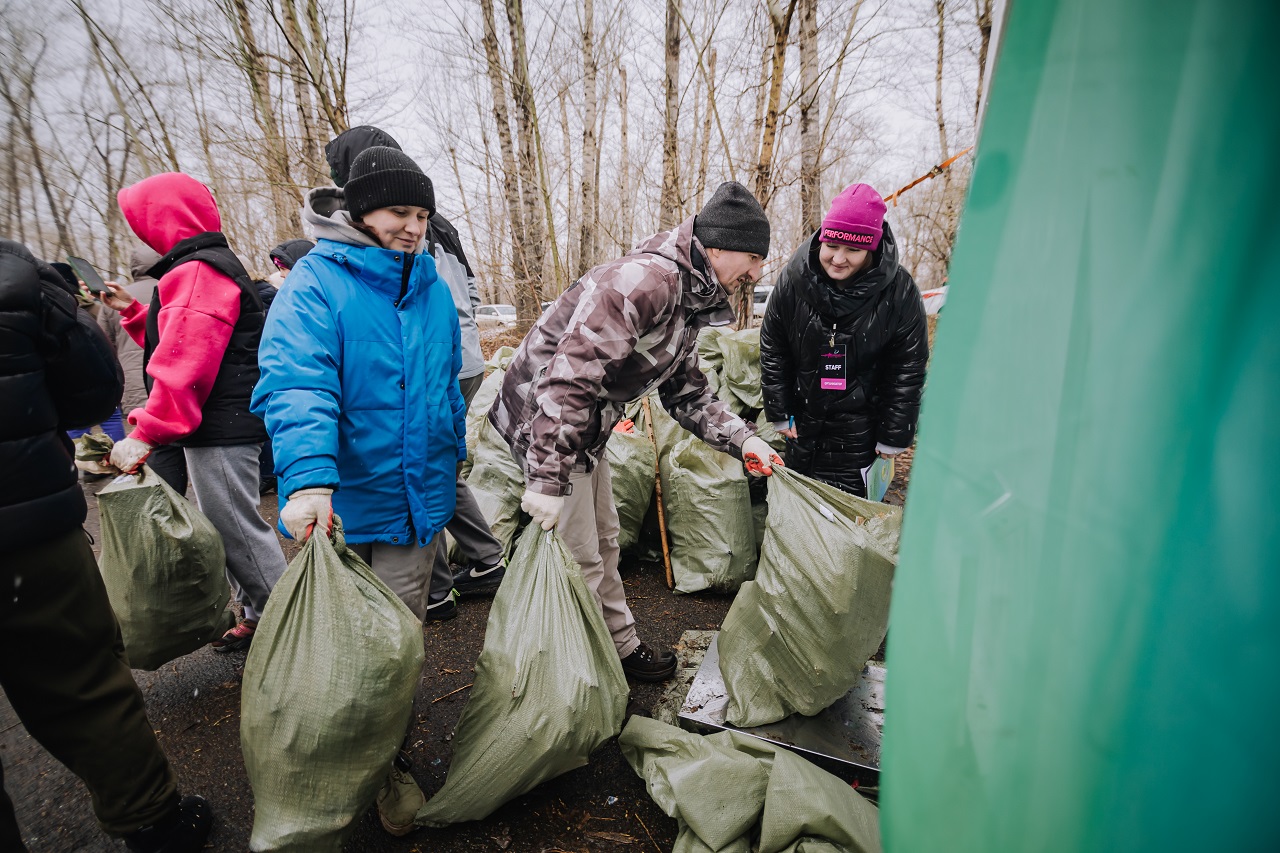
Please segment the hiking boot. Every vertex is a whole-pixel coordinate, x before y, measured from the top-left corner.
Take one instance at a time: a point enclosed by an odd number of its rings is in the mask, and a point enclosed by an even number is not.
[[[277,489],[277,477],[262,477],[259,481],[259,495],[263,496],[276,493]]]
[[[402,752],[396,759],[389,775],[377,796],[376,807],[382,825],[389,834],[397,837],[406,835],[417,828],[414,819],[418,811],[426,802],[425,796],[409,771],[410,765]]]
[[[628,676],[641,681],[658,682],[672,677],[676,667],[676,657],[672,651],[656,652],[642,642],[635,650],[621,661],[624,671]]]
[[[174,813],[157,824],[143,827],[125,837],[126,848],[133,853],[186,853],[202,850],[211,831],[213,814],[210,805],[204,798],[197,796],[187,796],[182,799]]]
[[[235,651],[247,650],[251,644],[258,622],[244,620],[228,631],[220,638],[210,643],[214,651],[225,653]]]
[[[453,577],[454,589],[461,595],[473,595],[490,594],[496,591],[505,575],[507,563],[504,557],[497,564],[490,566],[483,566],[471,565],[460,569]]]
[[[425,616],[425,621],[446,621],[455,618],[458,614],[456,600],[459,592],[455,589],[449,592],[446,597],[436,602],[428,604]]]

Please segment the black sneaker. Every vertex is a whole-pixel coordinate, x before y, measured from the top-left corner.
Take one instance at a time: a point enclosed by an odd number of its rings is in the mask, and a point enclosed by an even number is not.
[[[212,829],[213,812],[207,800],[199,796],[188,796],[183,798],[174,814],[157,824],[141,828],[125,837],[126,848],[133,853],[185,853],[202,850]]]
[[[263,496],[276,493],[277,487],[277,477],[261,477],[259,483],[259,495]]]
[[[670,651],[656,652],[642,642],[635,650],[621,661],[625,674],[640,681],[658,682],[670,678],[674,673],[677,661],[674,653]]]
[[[506,561],[504,557],[498,564],[486,567],[473,565],[462,568],[454,574],[453,581],[455,590],[461,595],[478,595],[492,593],[496,591],[505,575]]]
[[[444,621],[453,619],[459,614],[456,602],[459,593],[454,589],[444,598],[439,601],[428,604],[425,616],[425,621]]]

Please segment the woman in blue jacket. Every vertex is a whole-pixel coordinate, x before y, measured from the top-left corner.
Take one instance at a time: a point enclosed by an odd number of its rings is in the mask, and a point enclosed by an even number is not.
[[[431,183],[414,162],[399,150],[374,146],[355,159],[345,191],[346,208],[320,213],[310,205],[304,213],[319,243],[293,268],[273,304],[259,350],[260,377],[251,407],[265,421],[273,443],[281,496],[287,496],[279,517],[289,535],[302,542],[316,526],[327,533],[333,512],[343,520],[346,540],[421,620],[425,615],[436,536],[453,514],[457,463],[465,458],[465,407],[456,379],[461,362],[459,325],[447,284],[438,278],[431,255],[421,252],[429,214]]]

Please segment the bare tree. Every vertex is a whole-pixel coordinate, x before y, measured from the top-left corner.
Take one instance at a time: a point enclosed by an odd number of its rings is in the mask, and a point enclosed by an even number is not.
[[[769,85],[755,178],[755,194],[762,206],[767,210],[774,194],[773,167],[779,118],[779,106],[785,69],[785,61],[791,23],[797,4],[797,0],[788,0],[783,7],[778,0],[766,0],[772,38],[770,61],[768,68]]]
[[[581,209],[580,229],[576,253],[577,269],[574,275],[584,272],[596,263],[598,226],[591,212],[598,209],[598,183],[599,151],[596,133],[597,111],[597,65],[594,46],[594,0],[584,0],[582,12],[583,103]]]
[[[538,136],[536,107],[530,82],[523,12],[523,0],[506,0],[506,11],[512,54],[512,92],[516,107],[516,120],[520,144],[518,161],[522,195],[522,214],[527,242],[525,258],[527,276],[525,286],[518,289],[516,299],[518,322],[523,326],[531,325],[541,313],[540,303],[542,294],[544,257],[547,243],[547,227],[550,211],[539,210],[539,203],[545,203],[540,172],[541,155]]]
[[[662,153],[663,163],[662,188],[659,211],[659,227],[665,230],[675,226],[680,219],[681,207],[679,198],[678,129],[680,50],[680,0],[666,0],[665,52],[665,118]]]
[[[801,168],[800,185],[802,232],[806,234],[816,230],[820,222],[823,202],[821,183],[821,136],[818,126],[818,43],[817,0],[799,0],[800,21],[799,32],[799,47],[801,78],[801,95],[799,115],[799,129],[801,141]]]

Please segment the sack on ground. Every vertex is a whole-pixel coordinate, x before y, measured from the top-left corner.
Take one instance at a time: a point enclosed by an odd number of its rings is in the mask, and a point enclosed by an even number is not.
[[[531,524],[522,536],[489,614],[484,646],[476,666],[474,684],[455,731],[454,752],[444,787],[418,812],[417,823],[437,826],[481,819],[546,780],[586,764],[591,753],[620,730],[628,695],[626,679],[599,605],[583,579],[577,565],[557,536]]]
[[[727,614],[718,641],[721,670],[729,697],[726,717],[732,725],[746,727],[772,723],[795,712],[814,716],[850,690],[885,637],[902,510],[863,499],[777,466],[769,480],[767,527],[755,579],[743,586]]]
[[[487,414],[500,390],[506,369],[515,353],[512,347],[501,347],[486,362],[487,374],[472,399],[466,414],[466,442],[469,456],[463,463],[460,473],[465,479],[473,466],[481,424],[487,420]]]
[[[251,851],[338,852],[357,819],[372,805],[407,730],[424,659],[421,622],[345,543],[340,523],[335,519],[333,538],[311,536],[277,584],[259,624],[245,665],[242,690],[241,745],[255,803]]]
[[[663,463],[662,481],[675,590],[685,594],[706,589],[731,593],[755,574],[757,553],[749,489],[742,463],[727,454],[721,453],[695,437],[691,436],[678,444]]]
[[[131,667],[151,671],[178,657],[193,652],[220,636],[234,624],[234,614],[226,608],[231,593],[226,576],[224,544],[210,520],[145,465],[138,474],[119,476],[98,493],[102,538],[100,570],[120,627]]]
[[[633,716],[618,740],[625,759],[645,782],[651,798],[664,812],[678,821],[679,833],[671,853],[749,853],[752,849],[772,853],[876,853],[881,850],[878,810],[844,782],[784,748],[737,732],[727,731],[704,737],[648,718]]]
[[[654,494],[656,470],[656,450],[646,435],[613,431],[607,445],[607,454],[611,471],[613,496],[619,519],[619,548],[625,551],[636,544]]]

